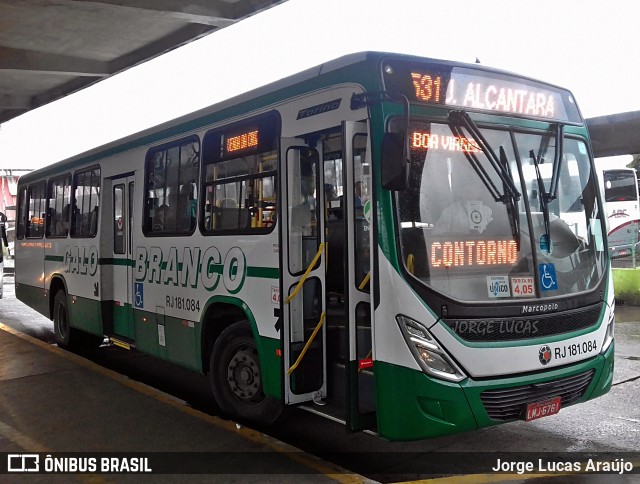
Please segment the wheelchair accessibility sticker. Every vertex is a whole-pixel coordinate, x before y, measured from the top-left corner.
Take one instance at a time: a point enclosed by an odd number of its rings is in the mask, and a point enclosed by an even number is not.
[[[144,306],[144,288],[143,283],[139,282],[135,282],[134,293],[135,300],[134,303],[134,307],[137,308],[143,308]]]
[[[555,264],[539,264],[540,286],[542,291],[557,290],[558,286],[555,268]]]

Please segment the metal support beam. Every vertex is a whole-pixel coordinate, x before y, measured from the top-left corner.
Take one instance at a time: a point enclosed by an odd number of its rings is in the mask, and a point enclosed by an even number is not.
[[[36,73],[56,74],[70,76],[74,76],[103,77],[110,74],[107,63],[98,60],[88,59],[65,55],[55,54],[29,50],[11,48],[0,46],[0,70],[25,71]]]
[[[0,123],[86,87],[107,77],[127,69],[264,10],[282,3],[287,0],[25,0],[0,0],[0,119]]]
[[[631,154],[636,154],[640,153],[640,111],[634,111],[625,113],[615,114],[586,119],[590,134],[595,157],[601,157]]]
[[[0,109],[30,109],[32,106],[32,101],[30,96],[18,95],[14,94],[0,93]]]
[[[45,0],[52,4],[59,5],[68,5],[77,8],[85,7],[92,10],[115,11],[129,11],[131,15],[142,14],[148,15],[152,13],[158,16],[182,21],[188,23],[202,24],[222,28],[235,23],[236,18],[229,18],[226,14],[233,11],[226,2],[219,0],[191,0],[187,3],[183,0]]]
[[[151,59],[183,45],[213,32],[216,29],[208,25],[198,24],[188,24],[178,30],[154,42],[147,44],[141,48],[128,53],[110,62],[109,67],[112,73],[116,73],[140,63]]]

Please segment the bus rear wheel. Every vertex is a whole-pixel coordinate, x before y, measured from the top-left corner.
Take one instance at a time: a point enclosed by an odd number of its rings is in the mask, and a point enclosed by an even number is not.
[[[64,290],[59,290],[54,298],[53,313],[53,317],[55,340],[58,346],[62,348],[71,350],[76,349],[86,349],[99,347],[103,343],[103,338],[71,327],[68,306],[67,295]]]
[[[282,403],[265,395],[263,389],[261,368],[257,349],[248,321],[241,321],[231,325],[223,331],[216,341],[210,358],[209,373],[210,382],[214,396],[220,408],[224,413],[236,416],[244,420],[266,424],[274,423],[281,415],[284,407]]]
[[[58,346],[66,349],[70,347],[72,340],[71,333],[72,331],[70,325],[67,298],[65,291],[58,291],[55,296],[53,310],[53,318],[55,339]]]

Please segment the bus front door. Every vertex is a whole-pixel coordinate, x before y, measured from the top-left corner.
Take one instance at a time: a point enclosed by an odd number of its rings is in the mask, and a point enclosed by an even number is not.
[[[302,139],[282,139],[281,150],[282,167],[281,188],[282,197],[280,250],[282,261],[281,315],[283,343],[285,402],[291,404],[312,401],[319,403],[326,397],[326,331],[325,327],[326,311],[325,285],[326,261],[324,234],[324,201],[322,196],[323,176],[318,148],[307,146]]]
[[[106,244],[111,247],[112,271],[109,278],[112,292],[112,327],[108,335],[125,344],[133,343],[135,338],[133,314],[133,267],[131,262],[133,258],[132,249],[133,208],[134,183],[133,173],[111,178],[111,190],[112,202],[110,222],[112,229],[111,241]],[[108,324],[104,327],[108,328]]]
[[[370,152],[367,148],[368,144],[367,126],[365,122],[343,122],[344,182],[343,204],[345,215],[345,227],[346,237],[344,249],[346,270],[345,293],[347,310],[348,358],[345,366],[346,392],[346,418],[348,428],[353,431],[375,428],[376,413],[375,384],[373,362],[372,316],[370,290],[374,281],[371,269],[371,248],[372,226],[371,194],[372,190]]]

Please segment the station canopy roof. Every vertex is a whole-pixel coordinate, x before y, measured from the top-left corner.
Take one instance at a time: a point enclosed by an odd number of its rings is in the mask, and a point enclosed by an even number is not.
[[[287,0],[27,0],[0,0],[0,124],[35,108],[56,100],[112,75],[239,21]]]
[[[586,120],[590,133],[594,153],[595,157],[604,157],[640,153],[640,111],[635,111],[590,118]]]

